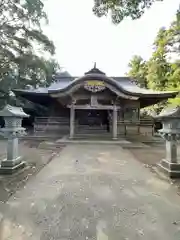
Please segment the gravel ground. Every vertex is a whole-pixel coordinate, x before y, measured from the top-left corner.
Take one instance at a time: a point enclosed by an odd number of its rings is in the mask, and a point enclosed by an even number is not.
[[[158,144],[150,142],[152,143],[148,144],[151,147],[149,148],[131,149],[129,149],[129,150],[134,157],[141,163],[146,167],[150,169],[154,172],[158,173],[158,177],[162,179],[171,184],[175,184],[173,185],[176,186],[177,194],[180,195],[180,179],[170,179],[165,176],[158,171],[157,172],[156,166],[161,160],[161,159],[165,158],[165,145],[164,143]],[[178,156],[180,156],[180,144],[178,147]]]
[[[137,160],[146,165],[146,164],[150,166],[155,166],[159,161],[165,157],[165,149],[164,145],[161,145],[157,146],[153,146],[149,148],[133,148],[128,150],[134,155]]]
[[[20,155],[24,157],[25,162],[26,161],[27,165],[25,168],[12,175],[1,175],[0,178],[0,202],[6,202],[10,196],[16,192],[16,191],[24,186],[28,180],[30,178],[35,175],[47,164],[62,150],[63,146],[59,146],[58,148],[53,147],[51,144],[48,148],[46,143],[43,147],[43,143],[40,141],[32,140],[29,140],[25,141],[21,141],[19,145],[19,147]],[[8,143],[4,140],[0,140],[0,158],[1,160],[5,158],[6,154],[6,145]]]
[[[138,161],[133,156],[129,151],[116,146],[101,145],[95,144],[77,145],[69,145],[63,149],[60,155],[55,158],[38,173],[35,178],[31,178],[26,185],[26,188],[20,190],[12,197],[8,201],[5,205],[7,209],[1,227],[1,240],[96,240],[138,240],[142,239],[149,240],[157,240],[161,239],[166,240],[179,240],[180,232],[180,199],[173,186],[159,179]]]

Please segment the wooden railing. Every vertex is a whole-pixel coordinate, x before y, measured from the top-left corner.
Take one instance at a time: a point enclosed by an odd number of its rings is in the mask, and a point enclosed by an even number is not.
[[[124,130],[124,134],[127,135],[127,129],[129,125],[129,127],[133,126],[131,127],[136,127],[137,129],[137,133],[140,134],[141,132],[141,127],[147,127],[152,129],[150,130],[152,135],[154,135],[154,120],[148,119],[142,118],[144,119],[136,120],[119,120],[118,123],[119,126],[123,126]]]
[[[66,117],[37,117],[36,119],[35,117],[34,128],[34,132],[38,132],[55,131],[61,131],[62,129],[65,130],[68,128],[69,128],[69,119]]]
[[[69,118],[67,117],[37,117],[36,119],[35,117],[34,127],[34,131],[35,133],[40,132],[45,132],[49,131],[56,132],[69,132]],[[155,123],[153,119],[149,119],[143,118],[139,120],[118,120],[118,126],[123,128],[123,134],[126,135],[127,135],[128,129],[128,127],[134,127],[136,132],[136,128],[139,135],[142,131],[141,130],[141,128],[150,128],[150,131],[153,136],[154,134],[154,127]],[[75,124],[80,127],[79,124]]]

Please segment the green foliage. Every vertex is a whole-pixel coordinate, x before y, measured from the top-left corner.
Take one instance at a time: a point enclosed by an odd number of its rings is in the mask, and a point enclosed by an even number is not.
[[[133,77],[137,79],[137,83],[142,87],[145,80],[146,85],[145,87],[155,90],[164,91],[170,91],[174,90],[176,91],[180,91],[180,58],[179,60],[180,52],[180,13],[177,11],[176,20],[172,22],[172,23],[168,29],[162,28],[159,31],[154,42],[154,50],[150,59],[146,62],[139,56],[133,57],[129,65],[130,69],[128,75]],[[154,109],[157,111],[169,103],[176,105],[180,105],[180,95],[174,99],[169,99],[168,102],[164,102],[155,106],[150,109]]]
[[[148,84],[148,88],[155,90],[159,90],[162,91],[167,89],[169,84],[168,81],[169,81],[168,77],[170,69],[170,65],[169,65],[164,58],[161,62],[160,59],[158,59],[156,60],[152,58],[148,63],[147,80]]]
[[[1,101],[4,98],[6,102],[12,88],[24,88],[28,86],[48,85],[52,80],[52,76],[59,67],[57,63],[52,58],[55,52],[55,48],[53,43],[43,32],[41,28],[41,24],[43,21],[47,23],[47,18],[45,12],[43,11],[44,5],[42,0],[2,0],[0,4],[0,88],[2,93],[0,97]],[[49,56],[49,61],[42,57],[43,54]]]
[[[162,0],[94,0],[94,4],[93,11],[98,17],[107,16],[109,12],[110,13],[112,18],[113,23],[117,24],[119,23],[126,18],[129,17],[134,20],[140,18],[144,13],[147,8],[150,8],[153,3],[159,1],[164,1]]]
[[[147,88],[147,78],[146,80],[147,74],[147,64],[142,58],[142,57],[135,55],[130,62],[128,66],[129,66],[130,70],[128,74],[128,76],[132,77],[136,82],[137,85],[141,87]]]
[[[156,38],[154,42],[154,51],[152,55],[152,56],[148,62],[148,70],[147,75],[148,87],[154,90],[163,90],[167,88],[168,86],[168,79],[169,71],[171,71],[171,67],[169,62],[167,61],[168,45],[167,47],[168,41],[168,35],[166,29],[162,28],[161,28],[158,33]]]

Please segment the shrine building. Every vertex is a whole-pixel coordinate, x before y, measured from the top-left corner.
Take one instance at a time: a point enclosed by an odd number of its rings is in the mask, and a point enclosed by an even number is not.
[[[46,115],[42,116],[36,116],[34,124],[34,131],[53,131],[57,134],[58,133],[69,135],[70,138],[75,138],[77,133],[84,132],[108,132],[110,137],[117,139],[120,134],[124,133],[124,129],[127,124],[140,126],[140,109],[149,106],[156,104],[169,98],[174,98],[179,93],[174,91],[168,92],[162,92],[141,88],[135,84],[135,81],[129,77],[109,77],[95,66],[81,77],[73,77],[66,72],[63,72],[56,76],[55,80],[48,88],[40,88],[28,90],[17,89],[13,91],[17,96],[25,98],[31,102],[39,104],[46,107],[47,111]]]

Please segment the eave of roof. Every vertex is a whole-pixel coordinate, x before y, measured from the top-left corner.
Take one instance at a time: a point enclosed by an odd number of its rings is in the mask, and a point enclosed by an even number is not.
[[[22,94],[27,95],[34,95],[45,96],[49,96],[49,93],[47,92],[41,92],[29,90],[17,89],[13,89],[15,90],[11,90],[16,94],[19,94],[24,95]]]
[[[127,78],[122,78],[125,81],[119,81],[117,80],[121,78],[115,77],[115,78],[108,77],[104,75],[100,74],[86,74],[85,76],[75,79],[68,84],[68,85],[63,88],[55,89],[49,89],[48,92],[49,94],[65,92],[69,90],[76,85],[82,83],[83,81],[90,80],[100,80],[112,85],[125,94],[135,96],[142,97],[146,97],[148,96],[161,98],[162,97],[168,97],[166,98],[175,97],[178,93],[178,91],[161,92],[157,92],[150,90],[141,88],[134,84],[130,78],[126,77]]]
[[[76,85],[80,84],[84,81],[89,80],[101,80],[111,85],[116,88],[123,93],[127,95],[136,96],[140,98],[155,97],[160,99],[163,98],[171,98],[175,97],[178,93],[178,91],[174,91],[164,92],[155,91],[138,87],[133,81],[134,80],[128,77],[108,77],[105,75],[101,74],[97,74],[91,73],[93,74],[87,74],[82,77],[78,78],[73,77],[69,76],[65,77],[57,77],[58,81],[51,84],[51,86],[47,88],[42,88],[27,90],[17,89],[13,90],[15,94],[22,95],[30,94],[34,95],[43,96],[47,96],[55,93],[65,93],[75,86]]]

